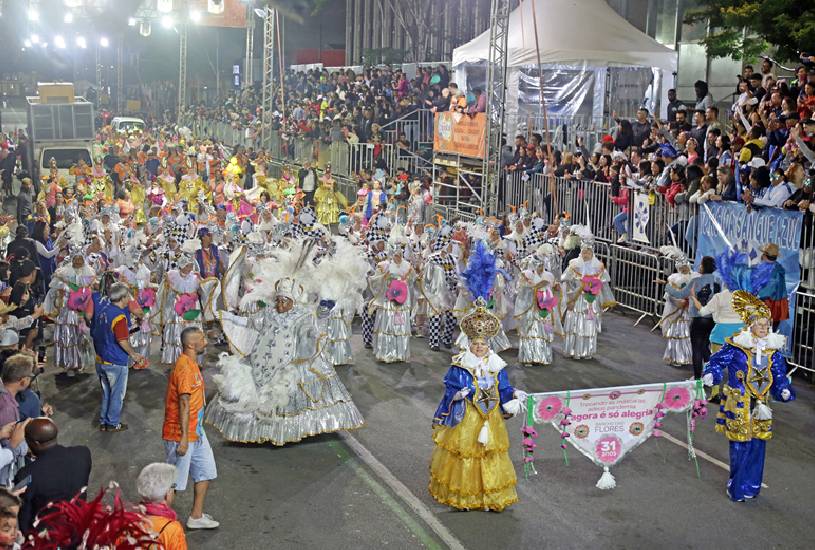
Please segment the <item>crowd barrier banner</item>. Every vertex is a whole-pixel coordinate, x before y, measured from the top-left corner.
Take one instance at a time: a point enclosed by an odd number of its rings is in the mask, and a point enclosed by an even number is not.
[[[527,399],[527,426],[535,424],[550,424],[561,433],[564,460],[568,461],[565,444],[569,443],[582,454],[605,471],[596,486],[601,489],[612,489],[616,484],[608,468],[617,464],[630,452],[652,436],[659,436],[663,417],[668,413],[687,413],[689,428],[689,458],[695,459],[690,433],[692,425],[690,410],[702,405],[696,399],[703,396],[701,387],[693,380],[686,381],[580,390],[572,390],[530,394]],[[529,448],[527,441],[524,447]]]
[[[650,205],[648,193],[635,193],[634,198],[634,211],[633,222],[631,226],[632,236],[632,240],[646,244],[651,244],[647,234],[646,229],[650,220]]]
[[[696,261],[697,267],[703,256],[711,256],[716,257],[730,248],[745,254],[753,266],[758,265],[762,255],[761,248],[768,243],[776,243],[781,251],[777,262],[784,268],[787,294],[790,305],[789,319],[781,322],[778,331],[787,337],[788,354],[792,346],[795,314],[796,290],[800,281],[800,249],[803,213],[773,208],[767,208],[748,212],[743,204],[727,202],[717,202],[712,204],[708,203],[700,210],[701,221],[699,226],[696,250]]]
[[[486,153],[486,115],[482,113],[477,113],[473,116],[455,112],[441,112],[435,114],[434,123],[433,150],[437,152],[451,153],[473,158],[484,158]]]

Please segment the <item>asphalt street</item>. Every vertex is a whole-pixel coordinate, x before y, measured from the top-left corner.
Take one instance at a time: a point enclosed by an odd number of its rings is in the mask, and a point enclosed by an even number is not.
[[[700,459],[700,478],[685,449],[668,438],[648,440],[614,468],[618,488],[603,492],[594,487],[602,471],[569,447],[569,466],[564,464],[557,434],[550,427],[541,428],[536,476],[524,481],[521,468],[520,419],[509,420],[520,502],[503,513],[459,512],[434,503],[427,491],[429,461],[432,450],[430,421],[440,398],[450,354],[429,352],[425,340],[414,339],[410,364],[378,365],[355,335],[356,365],[337,369],[367,421],[364,427],[352,433],[325,435],[282,447],[225,443],[213,427],[208,428],[220,475],[212,485],[205,509],[222,523],[217,531],[188,533],[190,548],[510,548],[809,548],[815,450],[815,391],[807,382],[797,381],[798,401],[775,406],[775,436],[768,446],[764,488],[759,499],[736,505],[726,498],[728,446],[722,435],[714,433],[712,414],[696,428],[695,445],[708,459]],[[135,498],[134,478],[146,463],[163,460],[161,437],[166,374],[158,365],[146,371],[131,371],[125,409],[129,431],[115,434],[98,432],[94,424],[100,394],[95,376],[88,374],[72,380],[48,373],[39,380],[44,396],[55,405],[61,443],[88,445],[93,453],[92,490],[117,480],[128,497]],[[547,391],[681,380],[691,373],[660,364],[664,341],[645,327],[634,327],[632,317],[608,314],[600,340],[600,355],[594,360],[576,363],[557,354],[554,366],[522,369],[514,360],[514,349],[505,355],[512,384],[527,391]],[[663,428],[678,441],[685,441],[685,421],[670,414]],[[176,510],[186,519],[192,498],[190,490],[177,498]],[[207,365],[204,375],[209,381],[215,369]],[[212,349],[207,362],[214,362],[217,350]]]

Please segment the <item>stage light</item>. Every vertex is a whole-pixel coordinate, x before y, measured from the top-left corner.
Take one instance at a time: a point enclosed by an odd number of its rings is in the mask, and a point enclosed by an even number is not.
[[[58,35],[54,37],[54,44],[56,48],[61,49],[65,49],[66,47],[66,43],[64,37],[60,35]]]
[[[172,12],[173,8],[173,4],[172,0],[157,0],[157,10],[162,13],[168,13]]]
[[[172,28],[174,21],[173,23],[173,18],[170,16],[163,16],[161,19],[161,25],[166,29]]]
[[[27,39],[25,40],[24,41],[24,45],[26,48],[30,48],[32,45],[32,44],[31,40]]]
[[[32,21],[39,21],[39,13],[36,9],[32,8],[31,7],[28,11],[27,15],[29,20]]]
[[[76,38],[76,44],[79,48],[84,49],[88,48],[87,47],[87,42],[84,36],[79,36],[77,37]]]
[[[201,12],[197,10],[191,10],[189,16],[191,21],[195,23],[199,23],[201,20]]]
[[[74,19],[73,13],[69,12],[66,12],[63,19],[65,24],[69,24],[73,23]]]
[[[264,18],[266,15],[266,10],[261,8],[254,8],[254,11],[255,15],[261,18]]]
[[[31,43],[34,44],[38,44],[40,41],[39,36],[36,34],[32,34],[30,38]]]
[[[102,36],[99,41],[100,46],[104,48],[106,48],[110,45],[108,37]]]
[[[132,17],[129,17],[128,20],[128,26],[133,27],[135,27],[137,22],[136,18]]]

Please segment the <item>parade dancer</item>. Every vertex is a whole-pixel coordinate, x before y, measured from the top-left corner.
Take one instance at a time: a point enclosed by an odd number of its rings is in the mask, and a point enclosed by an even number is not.
[[[368,244],[367,256],[371,267],[370,276],[375,276],[377,266],[382,262],[387,260],[386,239],[389,224],[386,216],[378,215],[369,225],[366,237]],[[372,303],[375,298],[375,292],[369,283],[369,287],[366,291],[366,303],[362,310],[361,316],[364,348],[373,349],[373,334],[376,316],[376,306]]]
[[[611,307],[615,304],[611,291],[608,285],[610,279],[603,262],[596,258],[593,249],[593,237],[584,230],[579,256],[571,260],[562,276],[564,317],[563,322],[564,335],[563,352],[565,356],[580,359],[592,358],[597,353],[597,337],[601,329],[601,315],[604,308]]]
[[[200,275],[194,270],[195,260],[190,254],[182,254],[178,261],[178,268],[167,272],[160,287],[156,302],[157,306],[153,318],[161,332],[161,362],[166,365],[174,365],[182,350],[180,338],[183,329],[193,325],[202,328],[201,317],[202,309],[200,305],[199,291],[201,286]]]
[[[411,287],[413,276],[412,265],[405,258],[407,240],[402,233],[400,224],[395,224],[392,230],[388,245],[391,259],[379,263],[372,287],[376,289],[373,305],[377,308],[373,334],[373,346],[375,358],[383,363],[406,362],[410,360],[411,313],[412,297]]]
[[[429,492],[437,502],[462,510],[481,510],[499,512],[519,500],[515,489],[516,475],[509,454],[509,439],[503,415],[516,415],[521,409],[520,402],[527,398],[525,393],[512,387],[505,370],[506,363],[488,347],[487,341],[499,332],[500,320],[487,311],[484,292],[474,291],[473,295],[478,296],[474,311],[461,320],[461,330],[468,335],[469,349],[453,357],[451,366],[444,378],[445,393],[433,417],[433,440],[435,445],[431,459]]]
[[[746,291],[738,290],[733,293],[733,308],[741,317],[746,327],[727,340],[722,348],[711,356],[703,376],[706,385],[723,383],[720,411],[717,415],[715,430],[725,434],[730,444],[730,474],[727,486],[727,493],[731,500],[738,502],[757,497],[762,484],[766,443],[772,436],[772,412],[767,404],[770,396],[777,401],[788,402],[796,398],[787,374],[786,363],[783,355],[786,339],[783,335],[772,332],[773,314],[767,304]]]
[[[324,322],[324,329],[326,333],[323,351],[333,366],[348,365],[353,364],[353,354],[351,342],[353,318],[356,312],[364,307],[363,293],[367,286],[366,281],[369,265],[361,250],[343,238],[333,238],[334,249],[330,256],[325,257],[315,266],[313,274],[310,278],[309,291],[318,297],[318,318]]]
[[[515,307],[515,316],[518,321],[518,359],[521,364],[526,366],[551,364],[553,360],[552,343],[556,333],[562,335],[563,331],[560,318],[559,297],[559,286],[553,274],[546,269],[546,261],[536,253],[527,259],[527,268],[521,272],[518,284],[518,290]]]
[[[129,252],[130,265],[119,268],[118,273],[131,289],[135,303],[138,308],[140,320],[137,331],[131,333],[130,344],[139,355],[145,358],[145,362],[140,364],[134,364],[133,368],[138,370],[148,367],[146,360],[149,356],[152,339],[152,328],[149,321],[151,308],[155,305],[157,285],[152,282],[151,272],[141,260],[141,250],[132,247]]]
[[[432,251],[426,263],[420,287],[420,291],[427,302],[430,316],[428,327],[428,337],[430,350],[439,351],[442,345],[448,348],[452,346],[452,340],[455,327],[455,318],[452,313],[458,282],[457,270],[455,261],[451,254],[452,247],[451,238],[452,227],[445,225],[439,229],[432,247]]]
[[[96,279],[96,273],[85,261],[83,253],[77,252],[70,257],[70,262],[57,269],[52,277],[50,287],[45,299],[44,309],[47,315],[55,320],[54,338],[55,350],[55,364],[70,377],[81,371],[92,355],[89,331],[84,316],[85,309],[90,300],[92,287]]]
[[[249,318],[221,312],[222,316],[230,318],[230,323],[224,325],[228,338],[232,339],[230,332],[236,330],[248,333],[249,338],[242,337],[238,339],[253,342],[250,353],[244,358],[224,354],[219,362],[221,373],[214,378],[219,392],[207,409],[206,418],[230,441],[265,443],[282,445],[319,434],[358,428],[364,424],[363,418],[333,368],[320,349],[318,342],[320,335],[312,308],[305,305],[303,288],[294,278],[284,278],[273,282],[263,280],[249,300],[262,299],[270,305],[262,309],[260,315]]]
[[[663,336],[667,339],[666,347],[663,357],[664,362],[668,365],[676,367],[681,367],[692,363],[692,349],[690,335],[690,318],[688,301],[692,282],[700,274],[692,272],[690,263],[686,255],[676,247],[670,246],[664,246],[659,250],[674,261],[677,272],[672,274],[668,277],[665,289],[665,304],[660,324]]]

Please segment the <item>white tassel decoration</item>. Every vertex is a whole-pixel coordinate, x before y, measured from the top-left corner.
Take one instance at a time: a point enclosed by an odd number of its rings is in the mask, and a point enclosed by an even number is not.
[[[485,421],[479,433],[478,442],[486,446],[489,441],[489,428],[488,423],[489,422]]]
[[[772,420],[772,410],[760,400],[758,400],[756,405],[752,412],[753,419],[758,420]]]
[[[604,466],[603,473],[600,478],[596,484],[597,489],[605,490],[612,489],[616,487],[616,482],[614,477],[607,466]]]

